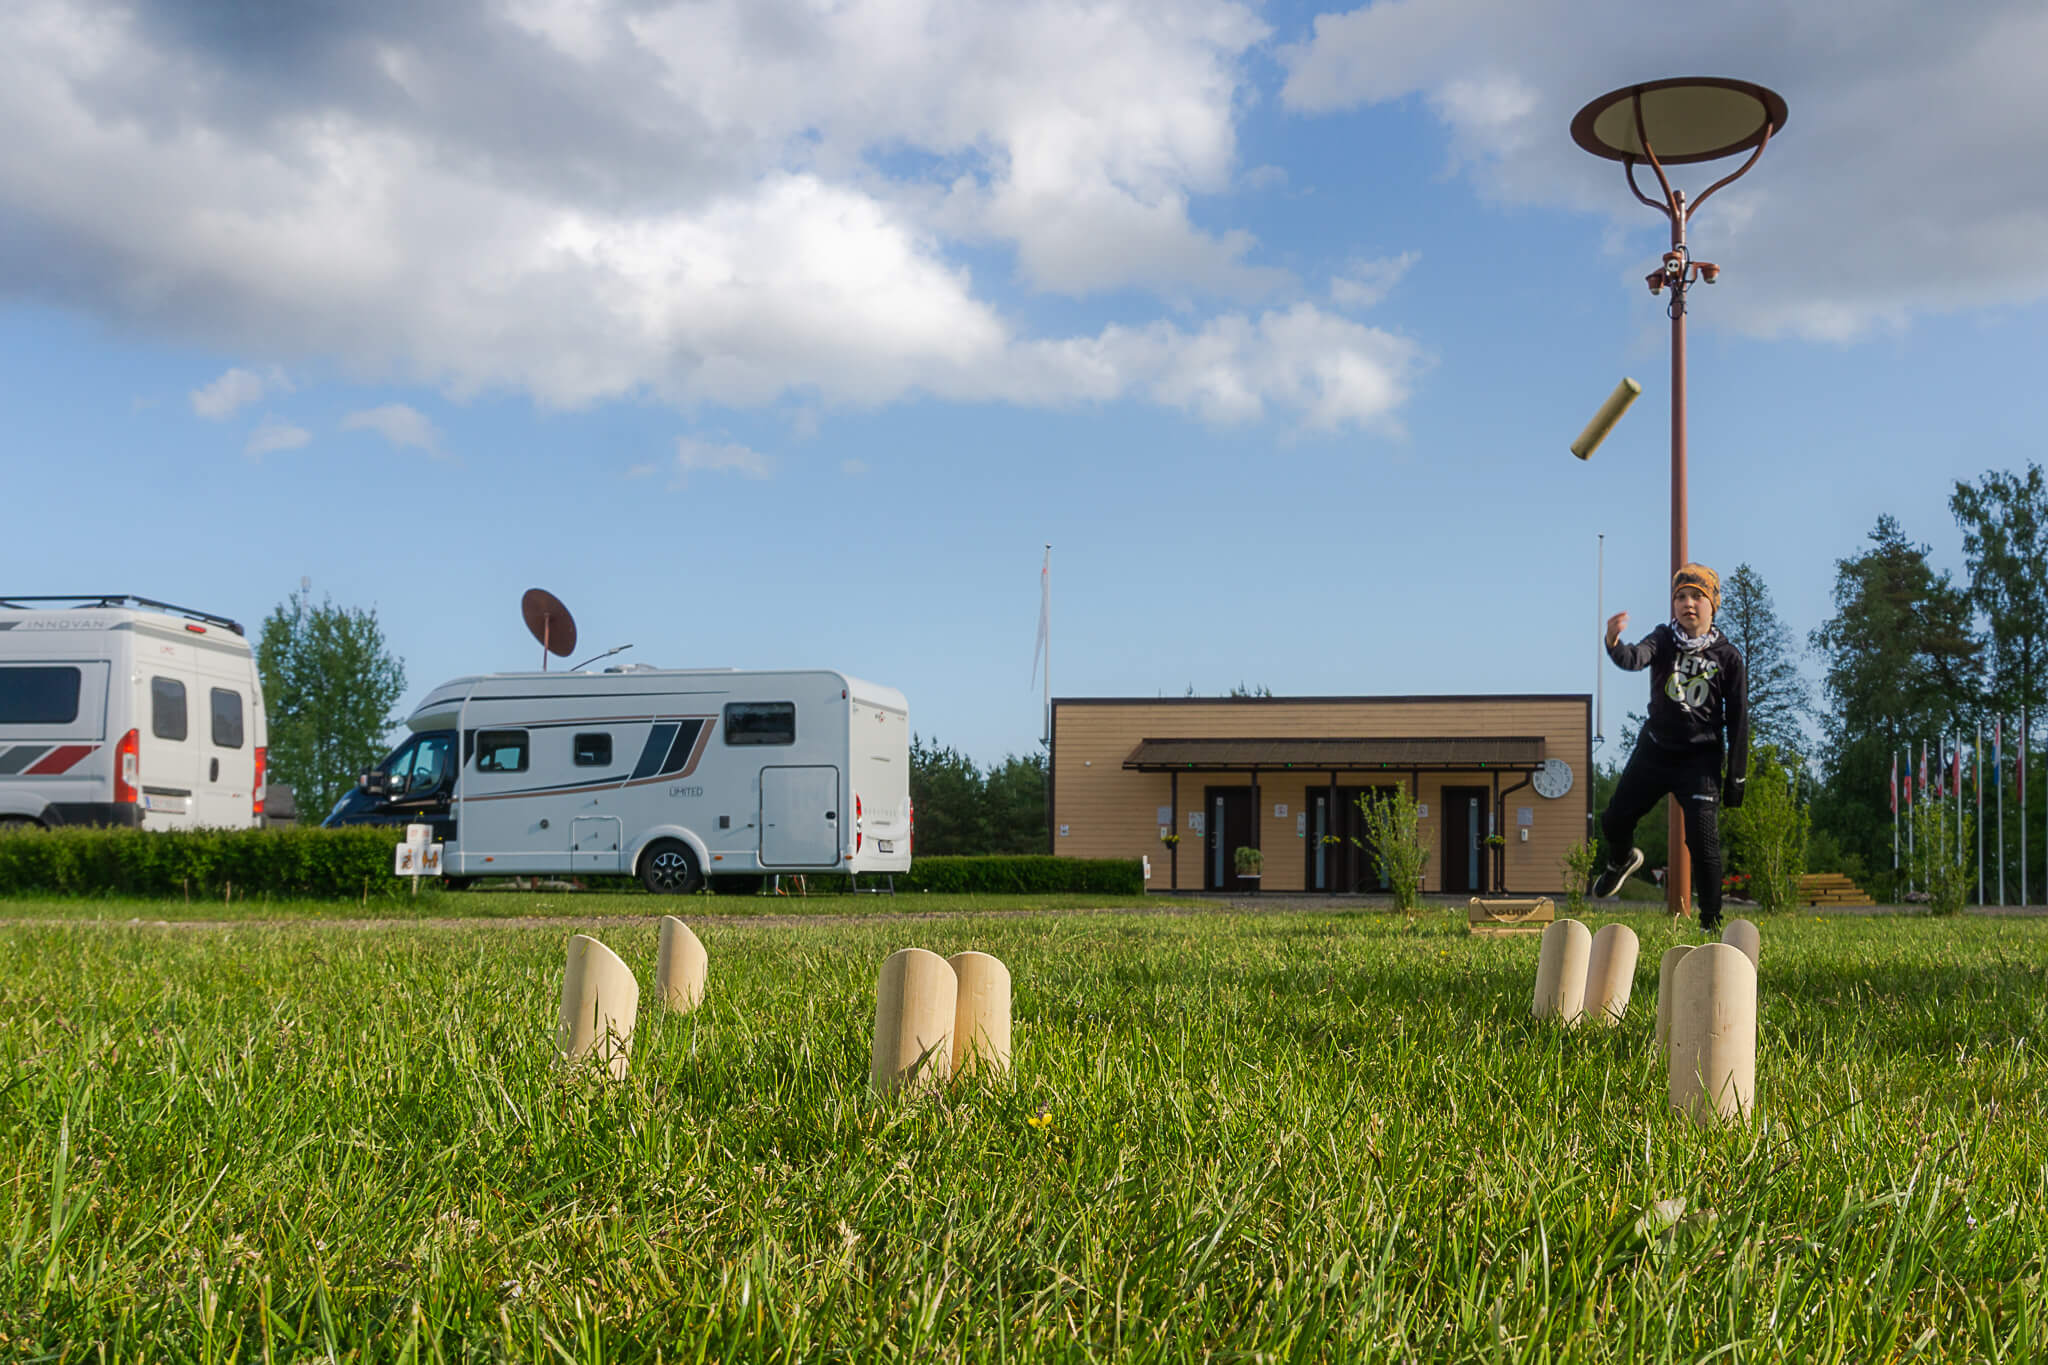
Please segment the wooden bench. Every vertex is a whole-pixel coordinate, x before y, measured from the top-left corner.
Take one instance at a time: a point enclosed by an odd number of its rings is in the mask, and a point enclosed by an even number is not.
[[[1869,895],[1844,874],[1816,873],[1803,875],[1798,881],[1797,896],[1800,903],[1807,906],[1835,906],[1842,907],[1871,906],[1875,903]]]

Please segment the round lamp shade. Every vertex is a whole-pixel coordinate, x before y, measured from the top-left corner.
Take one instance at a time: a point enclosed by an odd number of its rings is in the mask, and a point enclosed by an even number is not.
[[[1637,124],[1636,101],[1640,97],[1643,130],[1658,161],[1666,165],[1708,161],[1750,150],[1783,128],[1787,114],[1786,102],[1776,92],[1749,82],[1717,77],[1685,77],[1652,82],[1617,89],[1588,103],[1575,117],[1570,128],[1574,142],[1597,156],[1622,161],[1647,159]]]

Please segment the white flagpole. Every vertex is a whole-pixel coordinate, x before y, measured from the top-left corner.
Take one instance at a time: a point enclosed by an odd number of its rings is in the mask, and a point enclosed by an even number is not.
[[[2021,905],[2029,904],[2029,888],[2026,825],[2026,792],[2025,783],[2029,725],[2024,722],[2028,719],[2023,712],[2023,723],[2019,737],[2019,750],[2016,773],[2020,809],[2019,813],[2021,868],[2019,885]]]
[[[1981,908],[1985,902],[1984,861],[1984,829],[1982,817],[1982,783],[1981,762],[1982,754],[1981,717],[1976,724],[1976,741],[1973,770],[1975,794],[1977,837],[1977,887],[1978,903]]]
[[[1606,663],[1604,597],[1604,533],[1599,533],[1596,579],[1596,615],[1598,619],[1596,661],[1596,718],[1595,743],[1604,743],[1604,680]]]
[[[2005,850],[2003,826],[2002,722],[2002,716],[1994,724],[1994,773],[1995,779],[1998,835],[1998,860],[1999,905],[2007,905],[2004,856]]]

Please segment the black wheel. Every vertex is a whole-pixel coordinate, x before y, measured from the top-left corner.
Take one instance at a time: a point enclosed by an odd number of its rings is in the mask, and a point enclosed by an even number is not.
[[[694,893],[702,883],[701,873],[694,854],[687,845],[677,840],[665,839],[654,843],[643,854],[640,866],[640,876],[644,886],[650,893],[661,895],[680,895]]]
[[[714,874],[707,879],[712,893],[720,895],[757,895],[762,888],[763,877],[753,874]]]
[[[28,817],[14,816],[0,816],[0,835],[16,833],[39,832],[45,828],[39,821]]]
[[[474,882],[475,878],[455,876],[446,876],[442,879],[444,889],[451,891],[460,891],[468,889]]]

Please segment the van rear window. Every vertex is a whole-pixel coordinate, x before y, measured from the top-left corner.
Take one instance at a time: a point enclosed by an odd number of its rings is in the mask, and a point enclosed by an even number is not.
[[[154,737],[172,741],[184,741],[188,736],[187,695],[184,683],[178,680],[154,675],[151,680],[151,729]]]
[[[0,725],[69,725],[77,719],[81,686],[81,669],[69,666],[0,666]]]
[[[727,704],[724,709],[724,736],[726,745],[790,745],[795,742],[796,710],[793,702],[737,702]]]
[[[244,737],[243,699],[239,693],[229,689],[215,688],[211,690],[211,714],[212,740],[216,747],[235,749],[243,747]]]

